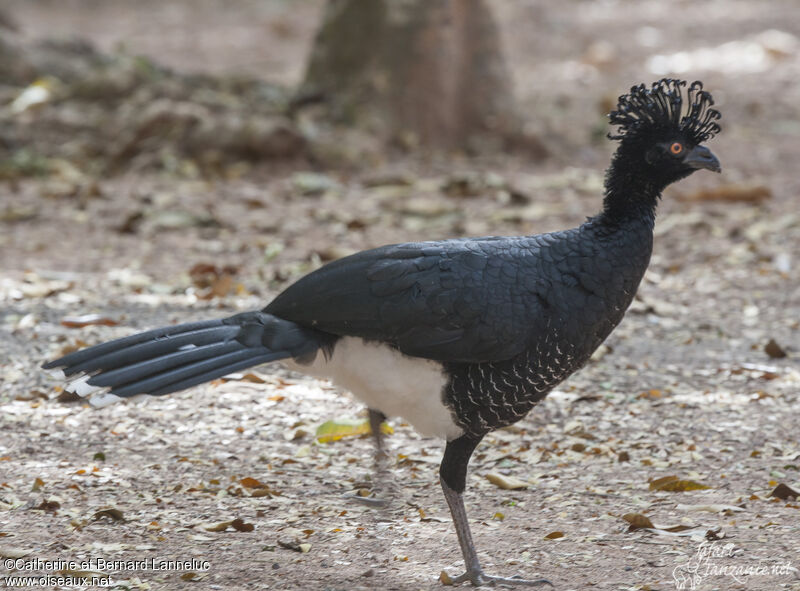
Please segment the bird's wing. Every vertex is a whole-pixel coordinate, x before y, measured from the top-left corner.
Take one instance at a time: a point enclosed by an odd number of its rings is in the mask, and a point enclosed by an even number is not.
[[[349,335],[389,343],[408,355],[444,361],[474,362],[507,360],[525,349],[532,325],[536,324],[546,303],[547,286],[541,269],[543,262],[537,242],[531,238],[491,238],[392,245],[362,252],[333,262],[304,277],[280,294],[263,311],[294,322],[341,336]]]

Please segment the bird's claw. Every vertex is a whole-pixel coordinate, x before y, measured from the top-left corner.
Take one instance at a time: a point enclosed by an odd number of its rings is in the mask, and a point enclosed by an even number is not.
[[[512,577],[502,577],[487,575],[481,571],[473,572],[468,571],[454,578],[450,577],[446,571],[442,571],[439,578],[441,583],[448,586],[455,585],[468,581],[475,587],[483,586],[498,587],[529,586],[533,586],[548,585],[553,588],[552,583],[545,579],[539,579],[533,580],[523,579],[516,575]]]

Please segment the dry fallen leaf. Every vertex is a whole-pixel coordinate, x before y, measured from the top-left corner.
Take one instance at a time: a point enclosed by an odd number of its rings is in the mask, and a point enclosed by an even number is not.
[[[520,479],[513,476],[506,476],[495,472],[491,472],[486,475],[487,480],[488,480],[500,488],[506,490],[524,489],[530,486],[529,482]]]
[[[70,328],[82,328],[88,326],[98,325],[107,326],[117,326],[118,322],[117,321],[99,314],[85,314],[87,315],[75,316],[67,316],[61,319],[61,325]]]
[[[318,426],[316,430],[316,437],[319,442],[326,443],[339,440],[345,437],[353,437],[371,434],[369,419],[357,419],[341,418],[328,421]],[[382,422],[381,427],[382,434],[393,434],[393,429],[387,424]]]
[[[208,576],[208,573],[197,573],[192,571],[183,573],[180,577],[181,580],[186,581],[196,582],[201,580]]]
[[[621,517],[630,524],[628,531],[635,531],[641,529],[645,529],[653,533],[661,535],[690,536],[699,533],[703,529],[683,524],[671,526],[661,525],[656,525],[645,515],[638,513],[627,513]]]
[[[622,518],[630,524],[629,531],[632,531],[638,529],[654,529],[655,527],[649,518],[639,513],[629,513],[622,516]]]
[[[254,478],[249,477],[245,477],[240,480],[240,484],[246,488],[268,488],[266,485]]]
[[[73,402],[83,400],[81,396],[74,392],[61,388],[57,397],[56,398],[57,402],[62,403]]]
[[[250,532],[254,530],[254,525],[251,523],[245,523],[241,518],[236,518],[230,523],[233,528],[237,531],[242,532]]]
[[[544,536],[544,539],[550,539],[548,540],[557,539],[564,537],[565,535],[563,532],[559,531],[554,531]]]
[[[766,345],[765,344],[764,350],[770,358],[783,358],[787,357],[787,353],[774,339],[770,339]]]
[[[251,372],[243,375],[240,379],[240,381],[244,381],[252,383],[263,384],[266,380]]]
[[[656,490],[674,492],[684,492],[694,490],[704,490],[709,489],[712,487],[690,480],[681,480],[676,476],[672,475],[650,481],[649,486],[649,490]]]
[[[206,531],[213,532],[221,532],[226,530],[232,523],[232,521],[226,521],[222,522],[205,524],[201,524],[200,527]]]
[[[193,284],[198,289],[203,291],[197,295],[201,299],[210,299],[214,297],[224,297],[232,290],[234,277],[238,272],[238,268],[234,266],[219,267],[211,263],[197,263],[190,269],[189,274]]]
[[[96,520],[106,517],[114,521],[125,521],[122,511],[118,509],[109,507],[111,508],[106,508],[96,511],[93,515],[93,519]]]
[[[723,512],[728,513],[745,511],[745,509],[734,505],[720,504],[700,504],[696,505],[678,504],[675,508],[680,511],[699,512],[709,512],[714,513]]]
[[[48,501],[44,500],[34,509],[39,510],[51,513],[55,513],[61,506],[60,502],[53,500]]]
[[[760,203],[772,197],[772,192],[770,188],[764,185],[754,184],[734,184],[724,184],[713,188],[703,189],[687,195],[679,195],[679,200],[684,201],[712,201],[733,202]]]
[[[775,488],[769,495],[771,497],[776,497],[782,500],[796,499],[800,497],[800,493],[794,490],[787,485],[780,483]]]
[[[28,550],[23,548],[8,546],[4,546],[0,545],[0,557],[4,558],[13,559],[21,558],[31,553],[34,550]]]

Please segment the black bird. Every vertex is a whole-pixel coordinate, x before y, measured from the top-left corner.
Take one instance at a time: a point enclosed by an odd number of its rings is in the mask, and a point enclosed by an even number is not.
[[[617,133],[608,137],[620,142],[606,175],[602,212],[575,229],[533,236],[468,238],[384,246],[337,260],[300,279],[260,311],[156,329],[91,347],[45,364],[45,368],[63,368],[66,377],[85,373],[76,390],[100,405],[139,394],[162,395],[181,390],[251,366],[282,359],[300,371],[330,378],[367,404],[373,426],[387,416],[402,416],[422,434],[447,439],[440,470],[441,486],[450,509],[467,571],[452,581],[476,585],[500,583],[538,585],[548,581],[488,576],[483,572],[472,540],[462,496],[470,456],[488,432],[519,421],[560,382],[581,367],[621,320],[633,298],[651,257],[656,206],[664,187],[702,168],[720,172],[719,160],[702,144],[719,132],[719,113],[701,83],[664,79],[649,86],[633,86],[608,116]]]

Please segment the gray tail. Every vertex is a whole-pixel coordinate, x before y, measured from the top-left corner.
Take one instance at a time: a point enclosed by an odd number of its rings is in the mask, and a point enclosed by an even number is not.
[[[246,312],[226,318],[164,327],[136,334],[81,350],[44,364],[43,369],[61,368],[66,376],[85,375],[84,379],[78,381],[75,391],[84,396],[100,390],[104,392],[94,404],[101,405],[138,394],[164,395],[184,389],[260,364],[285,358],[310,359],[320,348],[328,353],[336,337],[327,333],[307,328],[262,312]]]

